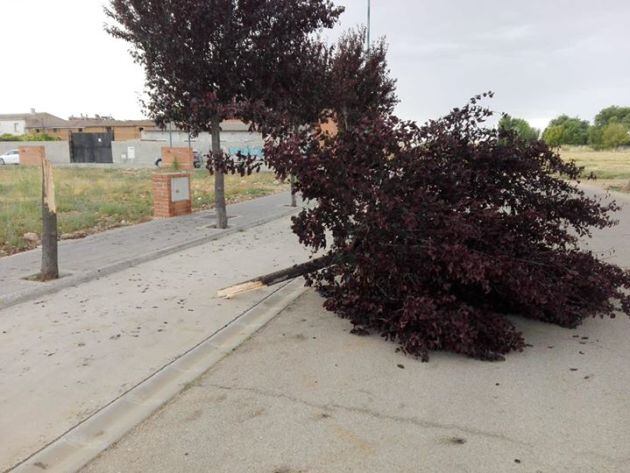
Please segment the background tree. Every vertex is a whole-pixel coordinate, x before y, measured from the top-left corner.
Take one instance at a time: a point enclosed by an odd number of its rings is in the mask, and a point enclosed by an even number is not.
[[[292,54],[300,48],[295,47],[308,39],[311,34],[319,29],[333,27],[343,9],[326,0],[112,0],[105,13],[115,22],[106,28],[112,35],[131,43],[134,60],[144,66],[147,98],[145,105],[149,115],[161,125],[171,122],[193,134],[208,130],[212,135],[212,148],[209,165],[215,173],[215,200],[218,228],[227,228],[227,218],[224,188],[224,172],[231,170],[229,157],[222,152],[220,141],[220,122],[227,118],[252,119],[251,104],[266,97],[271,83],[259,79],[270,76],[268,71],[296,59]]]
[[[565,137],[564,134],[564,127],[559,125],[549,126],[544,130],[543,135],[543,141],[549,146],[554,147],[558,147],[564,144]]]
[[[595,118],[594,125],[591,129],[589,135],[589,144],[595,149],[602,149],[613,148],[627,144],[629,144],[630,138],[630,113],[630,107],[625,107],[611,106],[600,111]],[[623,133],[624,129],[626,133]]]
[[[532,127],[526,120],[518,118],[514,118],[507,114],[504,114],[499,122],[498,127],[501,130],[505,131],[509,130],[513,131],[524,140],[528,142],[532,142],[538,140],[540,135],[540,131]]]
[[[595,126],[603,127],[611,123],[619,123],[629,128],[630,128],[630,107],[611,106],[601,110],[596,116],[594,122]]]
[[[366,47],[366,29],[356,29],[347,31],[333,47],[327,47],[317,40],[303,43],[305,49],[298,55],[300,61],[293,64],[287,63],[287,70],[281,71],[274,82],[274,87],[269,89],[272,96],[265,99],[268,105],[262,110],[274,117],[261,120],[268,125],[265,130],[272,142],[290,142],[300,131],[300,127],[307,125],[306,129],[313,129],[312,124],[331,120],[337,124],[340,132],[357,124],[364,115],[384,116],[391,113],[398,100],[395,94],[395,80],[390,77],[387,62],[387,47],[384,38],[372,43],[369,52]],[[283,161],[272,161],[271,165],[281,179],[292,175]]]
[[[609,213],[619,208],[590,197],[567,179],[578,179],[581,171],[572,163],[566,163],[543,142],[527,142],[515,134],[481,126],[491,113],[477,105],[478,96],[468,105],[423,126],[380,115],[369,115],[333,136],[305,129],[288,141],[267,141],[266,154],[272,162],[281,163],[299,178],[296,186],[315,205],[304,209],[293,221],[293,229],[303,244],[329,258],[330,266],[308,277],[326,299],[325,307],[354,323],[355,333],[376,332],[400,344],[405,352],[427,359],[430,351],[447,350],[493,361],[513,350],[523,350],[526,342],[507,316],[517,315],[569,327],[577,327],[587,316],[613,316],[618,309],[630,315],[630,273],[598,259],[580,245],[579,238],[590,235],[591,228],[604,228],[614,224]]]
[[[582,120],[576,117],[570,117],[566,115],[561,115],[551,121],[549,125],[543,133],[543,139],[549,146],[572,145],[587,145],[589,138],[589,131],[590,125],[588,121]]]
[[[589,131],[588,144],[595,150],[600,150],[604,148],[603,143],[603,127],[597,126],[590,126]]]
[[[613,123],[606,124],[602,129],[602,140],[601,142],[602,148],[608,149],[630,144],[630,133],[627,127],[620,123]]]

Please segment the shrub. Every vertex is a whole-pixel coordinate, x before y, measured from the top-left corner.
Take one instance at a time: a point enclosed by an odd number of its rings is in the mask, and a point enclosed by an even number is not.
[[[36,134],[20,135],[6,134],[2,134],[0,137],[0,141],[11,142],[17,142],[40,141],[59,141],[62,139],[46,134]]]
[[[293,219],[293,229],[302,243],[316,251],[327,250],[335,264],[307,278],[325,297],[325,307],[350,320],[358,332],[373,331],[400,344],[401,350],[427,361],[430,351],[445,350],[493,361],[525,346],[524,338],[506,316],[512,314],[574,328],[588,316],[614,316],[616,309],[630,314],[630,274],[579,248],[578,238],[589,236],[591,229],[612,226],[610,213],[618,207],[586,196],[577,186],[558,176],[579,179],[581,170],[572,163],[566,163],[544,143],[524,141],[513,132],[482,128],[481,124],[492,114],[478,105],[479,96],[466,106],[421,127],[392,117],[365,118],[360,124],[332,136],[305,130],[285,140],[268,140],[265,153],[281,178],[290,173],[298,177],[297,188],[312,204]]]

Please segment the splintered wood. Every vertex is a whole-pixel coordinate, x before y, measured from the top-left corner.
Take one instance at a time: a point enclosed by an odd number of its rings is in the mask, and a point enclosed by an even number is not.
[[[271,286],[311,273],[318,271],[330,265],[333,259],[334,255],[327,255],[322,257],[314,259],[308,262],[292,266],[288,268],[269,274],[226,288],[222,289],[217,292],[217,297],[222,298],[229,299],[239,294],[256,290],[266,287]]]
[[[237,295],[256,290],[260,289],[267,286],[263,282],[259,281],[252,281],[233,286],[220,290],[216,293],[218,298],[231,299]]]

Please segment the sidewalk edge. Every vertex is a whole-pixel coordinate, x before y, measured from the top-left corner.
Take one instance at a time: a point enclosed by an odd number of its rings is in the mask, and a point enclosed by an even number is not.
[[[65,473],[78,471],[165,405],[216,364],[282,312],[306,291],[303,278],[299,278],[285,284],[244,312],[206,339],[157,371],[122,395],[106,405],[47,445],[7,471],[17,473],[41,473],[43,466],[48,473]]]

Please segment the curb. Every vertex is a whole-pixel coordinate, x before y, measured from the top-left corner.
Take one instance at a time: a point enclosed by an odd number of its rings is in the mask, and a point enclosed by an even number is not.
[[[216,234],[203,237],[178,244],[129,259],[117,262],[95,270],[83,272],[75,275],[69,275],[51,283],[41,283],[42,285],[36,288],[20,291],[0,298],[0,311],[9,307],[60,291],[60,290],[116,273],[134,266],[214,241],[244,230],[248,230],[291,215],[297,211],[294,207],[275,215],[261,218],[241,226],[236,226],[224,230]]]
[[[40,473],[44,470],[53,473],[76,472],[87,464],[180,393],[192,382],[202,375],[268,323],[306,291],[303,281],[300,277],[287,283],[236,317],[222,328],[115,399],[29,457],[5,471],[17,473]]]

